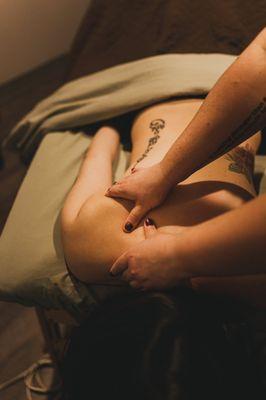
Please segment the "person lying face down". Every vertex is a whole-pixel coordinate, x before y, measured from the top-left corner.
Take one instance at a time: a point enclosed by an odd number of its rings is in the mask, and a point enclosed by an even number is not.
[[[109,275],[111,264],[122,254],[133,246],[156,240],[166,263],[159,269],[139,269],[135,266],[137,276],[142,279],[143,286],[148,292],[132,291],[120,293],[97,306],[92,314],[72,333],[63,362],[63,384],[69,400],[85,400],[89,397],[100,400],[108,398],[135,400],[196,399],[215,400],[234,399],[239,396],[243,399],[258,398],[262,389],[253,365],[248,358],[244,348],[231,341],[224,324],[240,317],[237,309],[234,314],[232,304],[227,305],[182,286],[188,278],[190,270],[182,258],[174,260],[169,249],[172,241],[190,234],[192,229],[240,207],[256,196],[252,180],[254,155],[260,142],[260,133],[254,136],[241,146],[236,148],[173,188],[161,206],[151,211],[130,234],[123,231],[124,220],[134,205],[133,201],[106,197],[105,192],[112,182],[112,163],[115,159],[119,148],[119,136],[117,131],[109,126],[103,126],[95,135],[86,154],[77,179],[67,197],[61,215],[62,234],[64,253],[68,267],[77,278],[88,283],[105,283],[137,287],[135,277],[126,271],[116,278]],[[124,176],[128,177],[135,162],[144,167],[159,161],[175,139],[199,108],[201,100],[189,99],[180,101],[168,101],[145,109],[138,114],[132,125],[132,149],[130,165]],[[149,261],[152,266],[155,247],[151,249]]]
[[[260,133],[256,134],[214,161],[194,173],[189,177],[173,187],[161,205],[151,210],[132,232],[126,233],[123,229],[124,220],[134,205],[134,201],[118,198],[105,197],[106,190],[112,185],[112,164],[116,158],[119,147],[119,132],[111,126],[102,126],[95,135],[86,154],[77,179],[67,197],[61,215],[62,239],[65,258],[69,269],[81,281],[89,283],[109,283],[125,285],[140,289],[160,289],[172,287],[182,284],[195,275],[191,269],[186,257],[181,250],[178,257],[172,258],[171,245],[176,243],[176,238],[188,238],[192,229],[223,214],[240,207],[257,195],[253,185],[253,173],[254,159],[260,140]],[[130,176],[132,167],[137,164],[139,169],[158,165],[174,142],[195,115],[202,103],[200,99],[170,100],[142,109],[134,119],[131,130],[132,150],[129,169],[125,172],[125,179]],[[136,245],[142,246],[151,239],[154,246],[150,252],[147,267],[138,268],[137,259],[130,271],[126,269],[119,276],[113,277],[109,274],[110,267],[118,257]],[[161,254],[163,267],[153,264],[153,254],[155,250]]]

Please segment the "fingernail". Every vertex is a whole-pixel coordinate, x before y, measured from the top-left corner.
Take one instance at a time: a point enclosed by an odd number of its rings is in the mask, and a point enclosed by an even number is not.
[[[155,225],[154,221],[150,218],[146,218],[148,219],[145,219],[145,223],[147,226],[154,225]]]
[[[133,228],[133,225],[129,222],[125,224],[125,229],[127,232],[131,232]]]

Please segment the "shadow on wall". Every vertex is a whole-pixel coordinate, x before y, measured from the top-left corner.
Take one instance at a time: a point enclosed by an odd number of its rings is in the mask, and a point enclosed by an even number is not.
[[[171,53],[202,53],[200,52],[239,54],[264,26],[266,19],[266,13],[265,0],[255,0],[251,2],[247,0],[229,0],[225,2],[216,2],[209,0],[202,2],[186,0],[154,0],[150,2],[143,0],[117,0],[110,2],[103,0],[92,0],[89,10],[84,18],[72,48],[72,68],[70,76],[74,78],[122,63],[158,54]]]
[[[0,74],[0,85],[25,73],[40,65],[68,52],[83,16],[91,3],[91,0],[58,0],[55,2],[43,0],[29,0],[25,1],[17,0],[1,0],[0,29],[1,65]]]

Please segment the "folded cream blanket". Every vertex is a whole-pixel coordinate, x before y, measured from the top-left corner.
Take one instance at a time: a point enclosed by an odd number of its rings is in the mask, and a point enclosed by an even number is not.
[[[235,56],[220,54],[165,54],[146,58],[118,65],[70,82],[42,101],[18,123],[4,142],[4,146],[16,148],[21,153],[23,160],[30,161],[40,142],[45,134],[54,131],[65,131],[133,111],[171,96],[206,95],[220,76],[236,58]]]

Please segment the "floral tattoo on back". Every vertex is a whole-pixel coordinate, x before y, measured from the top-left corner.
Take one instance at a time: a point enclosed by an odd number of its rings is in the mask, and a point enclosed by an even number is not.
[[[149,139],[147,147],[141,157],[137,159],[137,163],[138,163],[144,159],[157,142],[160,137],[160,132],[165,126],[165,121],[162,119],[156,119],[152,121],[151,122],[149,126],[154,135]]]
[[[254,151],[252,147],[248,144],[244,145],[246,146],[238,146],[225,155],[225,158],[229,161],[230,161],[229,167],[228,167],[230,171],[235,173],[242,174],[245,176],[249,183],[252,183],[253,179],[254,161]]]

